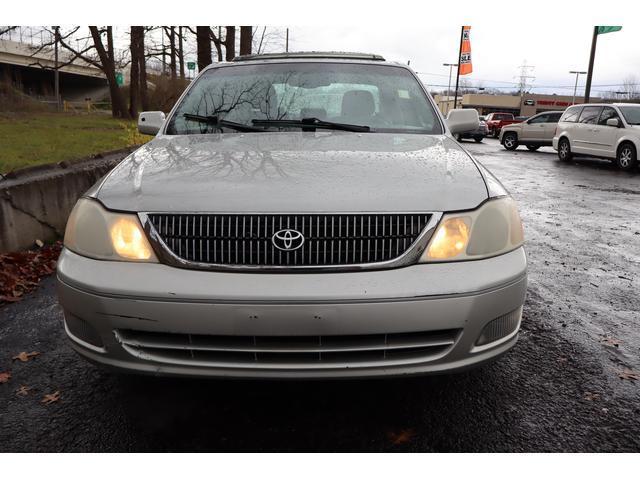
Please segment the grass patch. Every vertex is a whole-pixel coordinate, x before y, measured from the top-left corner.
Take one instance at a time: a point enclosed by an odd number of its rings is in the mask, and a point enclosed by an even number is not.
[[[108,115],[100,113],[91,114],[41,113],[30,113],[0,114],[0,172],[4,173],[24,167],[77,159],[93,154],[146,143],[153,137],[139,134],[135,121],[114,119]]]

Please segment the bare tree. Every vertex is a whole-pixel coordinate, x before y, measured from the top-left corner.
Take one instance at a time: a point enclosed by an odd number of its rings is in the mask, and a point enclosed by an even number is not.
[[[116,80],[116,63],[115,59],[112,26],[100,29],[96,26],[89,26],[90,31],[94,46],[100,60],[100,67],[105,74],[109,86],[112,108],[113,117],[128,118],[129,114],[122,92]],[[103,42],[103,36],[106,32],[107,43],[106,48]]]
[[[627,99],[631,100],[637,98],[640,93],[640,84],[637,76],[633,74],[628,76],[624,79],[622,84],[623,86],[624,92],[626,92]]]
[[[75,39],[79,42],[84,41],[84,46],[72,47],[71,41],[79,30],[79,25],[63,34],[50,31],[52,40],[43,43],[31,53],[33,57],[41,51],[52,47],[56,41],[60,46],[70,53],[64,61],[58,63],[58,69],[74,63],[79,59],[88,64],[98,68],[104,73],[108,84],[111,100],[113,117],[129,118],[129,114],[124,97],[116,79],[116,69],[125,65],[124,60],[116,57],[112,26],[103,27],[89,26],[90,37]],[[46,68],[36,61],[32,64]],[[103,42],[106,35],[106,44]]]

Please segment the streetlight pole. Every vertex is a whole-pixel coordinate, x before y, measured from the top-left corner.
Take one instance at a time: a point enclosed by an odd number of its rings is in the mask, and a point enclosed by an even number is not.
[[[454,67],[458,67],[458,63],[443,63],[443,66],[447,66],[450,68],[449,79],[448,87],[447,92],[447,106],[446,110],[445,115],[448,114],[449,108],[449,103],[451,84],[452,72],[452,68]],[[453,108],[456,108],[455,104]]]
[[[584,71],[571,71],[568,73],[573,74],[577,75],[576,76],[575,84],[574,88],[573,99],[572,104],[575,104],[576,99],[577,87],[579,75],[588,73]]]

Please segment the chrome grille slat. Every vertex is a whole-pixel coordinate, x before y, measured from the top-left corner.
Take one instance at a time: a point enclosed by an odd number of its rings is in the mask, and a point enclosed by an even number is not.
[[[429,213],[355,214],[183,214],[151,213],[146,215],[152,228],[168,250],[185,262],[225,266],[282,267],[314,267],[362,265],[391,261],[403,255],[421,235],[433,215]],[[296,229],[303,234],[305,240],[300,250],[284,251],[275,248],[271,239],[277,231],[286,228]]]

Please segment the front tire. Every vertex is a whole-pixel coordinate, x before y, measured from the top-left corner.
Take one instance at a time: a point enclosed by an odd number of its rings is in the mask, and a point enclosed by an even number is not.
[[[530,151],[537,151],[540,147],[536,145],[527,145],[526,148]]]
[[[564,138],[559,140],[558,149],[558,156],[560,161],[569,161],[572,157],[571,148],[568,139]]]
[[[503,137],[503,145],[506,149],[511,151],[516,150],[518,146],[518,142],[517,135],[514,133],[506,133]]]
[[[482,142],[484,137],[480,136],[476,136],[475,138],[474,136],[474,139],[476,143],[480,143]]]
[[[463,139],[462,135],[458,134],[457,136],[456,134],[456,140],[460,143],[461,143]]]
[[[629,143],[625,143],[619,147],[617,154],[616,160],[616,164],[620,170],[626,171],[630,171],[634,169],[637,163],[637,153],[635,147]]]

